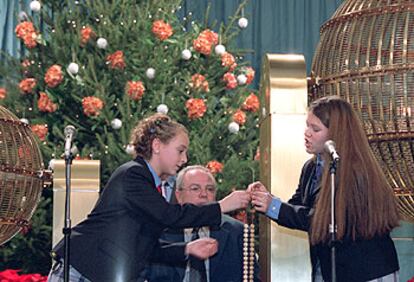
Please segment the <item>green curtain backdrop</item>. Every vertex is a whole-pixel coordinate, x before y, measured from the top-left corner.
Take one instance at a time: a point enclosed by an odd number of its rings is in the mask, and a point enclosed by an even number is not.
[[[332,14],[342,2],[342,0],[250,0],[244,11],[245,16],[249,21],[249,25],[240,35],[237,42],[239,47],[250,49],[254,52],[247,57],[256,69],[260,67],[262,58],[265,53],[297,53],[304,54],[309,72],[314,51],[319,40],[319,29],[323,22],[329,19]],[[186,15],[191,12],[197,19],[203,16],[209,4],[211,5],[210,18],[219,21],[227,21],[227,17],[235,11],[243,0],[209,1],[187,0],[183,2],[183,9],[182,13]]]

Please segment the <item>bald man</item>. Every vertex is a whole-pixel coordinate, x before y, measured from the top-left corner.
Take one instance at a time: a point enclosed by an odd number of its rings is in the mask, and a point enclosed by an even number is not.
[[[214,282],[238,282],[243,281],[243,224],[240,222],[226,215],[222,215],[222,224],[218,227],[203,227],[198,231],[199,237],[211,237],[218,241],[219,248],[217,254],[204,261],[205,275],[203,279],[197,279],[199,281]],[[179,204],[190,203],[197,205],[201,205],[216,201],[216,182],[214,177],[207,168],[198,165],[185,167],[177,176],[175,194],[176,199]],[[192,282],[195,280],[192,276],[194,271],[191,266],[191,262],[180,262],[175,264],[153,264],[147,268],[146,279],[150,282]],[[161,238],[173,242],[177,242],[190,241],[194,234],[192,229],[176,230],[168,229]],[[254,281],[260,281],[258,273],[258,266],[255,260],[255,274]]]

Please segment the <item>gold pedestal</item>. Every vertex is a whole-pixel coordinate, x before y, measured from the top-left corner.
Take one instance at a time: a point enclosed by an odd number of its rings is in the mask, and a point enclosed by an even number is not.
[[[305,152],[303,135],[305,126],[307,102],[307,92],[306,69],[304,57],[300,55],[267,54],[264,59],[262,68],[261,91],[261,99],[262,111],[260,127],[260,179],[273,195],[279,197],[284,201],[288,200],[296,190],[302,166],[310,156]],[[260,264],[263,281],[310,281],[311,269],[307,236],[305,232],[291,230],[280,226],[261,215],[260,222]]]
[[[72,227],[84,219],[93,208],[99,196],[100,176],[100,160],[74,160],[71,169],[71,195],[70,214]],[[57,160],[54,162],[53,183],[53,236],[52,243],[54,247],[63,237],[62,231],[64,226],[65,208],[66,185],[65,178],[65,160]]]

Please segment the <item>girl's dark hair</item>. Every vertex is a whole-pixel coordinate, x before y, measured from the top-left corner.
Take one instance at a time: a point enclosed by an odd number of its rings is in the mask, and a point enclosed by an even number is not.
[[[328,128],[328,138],[334,141],[341,158],[337,168],[336,195],[335,199],[336,211],[337,236],[338,240],[347,239],[369,239],[376,235],[382,235],[387,233],[397,226],[400,218],[395,197],[380,166],[372,152],[365,132],[358,116],[349,103],[337,96],[329,96],[315,100],[308,109]],[[312,244],[327,242],[330,237],[329,233],[331,196],[330,180],[328,176],[329,162],[329,156],[325,153],[324,157],[325,161],[324,172],[321,182],[321,189],[315,207],[315,211],[311,223],[310,238]]]
[[[186,128],[181,124],[175,121],[168,116],[160,113],[156,113],[140,121],[132,131],[130,140],[130,144],[134,146],[135,151],[137,155],[142,157],[147,160],[151,159],[152,153],[152,141],[157,137],[162,143],[166,144],[177,135],[178,132],[182,132],[188,134]]]

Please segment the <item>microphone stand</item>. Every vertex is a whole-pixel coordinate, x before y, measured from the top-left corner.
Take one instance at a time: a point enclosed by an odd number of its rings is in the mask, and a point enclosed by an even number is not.
[[[68,282],[69,280],[70,253],[70,242],[71,228],[70,209],[71,187],[71,168],[73,157],[72,151],[69,151],[69,154],[65,154],[65,174],[66,186],[65,209],[65,216],[63,232],[64,236],[64,282]]]
[[[335,178],[338,159],[333,159],[330,163],[330,170],[329,168],[331,183],[331,222],[329,226],[330,239],[331,249],[331,274],[332,282],[336,282],[336,252],[335,248],[336,238],[336,233],[335,210]]]

